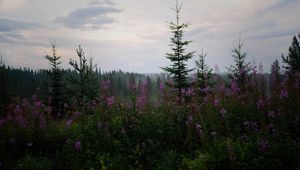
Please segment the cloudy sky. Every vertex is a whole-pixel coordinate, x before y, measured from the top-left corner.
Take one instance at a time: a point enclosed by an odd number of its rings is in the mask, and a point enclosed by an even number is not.
[[[170,35],[167,22],[175,19],[174,11],[170,10],[175,5],[175,0],[0,0],[0,55],[4,56],[6,63],[15,67],[47,68],[48,64],[44,56],[51,53],[50,48],[50,43],[55,41],[58,47],[58,54],[63,57],[63,67],[69,67],[68,62],[70,58],[76,59],[76,49],[80,43],[85,50],[87,57],[91,55],[102,70],[109,70],[120,69],[126,71],[145,73],[161,72],[160,67],[169,64],[168,60],[164,58],[165,53],[170,51],[168,46]],[[240,38],[245,41],[245,50],[248,54],[248,60],[257,64],[262,63],[267,72],[270,65],[276,58],[280,59],[282,53],[287,54],[287,50],[291,42],[292,37],[300,32],[300,0],[181,0],[183,7],[180,20],[190,25],[185,34],[185,39],[193,41],[188,50],[198,51],[202,49],[207,52],[207,63],[212,67],[218,65],[223,70],[232,63],[231,52],[232,44]],[[192,60],[189,67],[193,67]]]

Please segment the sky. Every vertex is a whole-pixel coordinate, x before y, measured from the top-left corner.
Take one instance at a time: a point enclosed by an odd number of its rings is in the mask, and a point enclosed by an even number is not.
[[[62,59],[62,66],[70,69],[69,60],[76,59],[76,49],[80,44],[85,52],[86,56],[94,58],[94,63],[104,71],[119,70],[142,73],[157,73],[162,72],[161,68],[171,63],[165,58],[165,54],[170,51],[170,31],[168,27],[168,23],[175,20],[175,12],[171,9],[175,6],[176,0],[50,0],[0,0],[0,55],[4,56],[4,63],[16,67],[29,67],[35,69],[45,69],[50,67],[44,56],[51,55],[51,43],[55,42],[57,46],[57,53]],[[183,7],[180,16],[180,21],[189,24],[183,39],[193,41],[186,50],[199,52],[203,49],[207,54],[206,61],[213,69],[217,65],[223,73],[233,62],[231,50],[236,42],[240,39],[244,42],[244,50],[247,54],[249,62],[256,64],[263,64],[265,73],[269,71],[270,66],[275,59],[281,60],[281,54],[287,55],[293,36],[300,32],[300,0],[295,0],[179,0]],[[194,67],[196,56],[188,62],[190,69]]]

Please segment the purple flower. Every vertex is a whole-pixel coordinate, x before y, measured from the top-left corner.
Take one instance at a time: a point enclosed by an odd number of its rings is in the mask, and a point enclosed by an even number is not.
[[[21,128],[26,128],[27,124],[27,123],[26,119],[22,116],[21,115],[17,115],[15,119],[18,124]]]
[[[67,123],[65,123],[67,128],[71,128],[70,127],[73,122],[73,121],[74,120],[70,119],[65,122]]]
[[[225,93],[225,86],[226,85],[222,84],[218,86],[219,91],[223,93],[224,91]]]
[[[21,110],[20,104],[19,106],[18,104],[14,110],[14,112],[15,114],[23,112]]]
[[[159,87],[160,92],[162,93],[165,87],[164,83],[160,82]]]
[[[97,104],[96,100],[92,100],[90,104],[92,107],[96,107],[97,105]]]
[[[138,97],[137,98],[137,102],[136,100],[137,108],[141,109],[145,104],[146,102],[146,97],[144,96],[140,96]]]
[[[40,129],[44,129],[46,126],[46,121],[44,116],[42,115],[40,115],[39,123],[39,127]]]
[[[74,146],[76,150],[81,150],[81,141],[76,141]]]
[[[266,152],[270,147],[269,141],[262,139],[258,142],[258,147],[261,152]]]
[[[235,80],[231,82],[231,91],[234,95],[235,94],[239,93],[239,90],[237,82]]]
[[[244,125],[247,129],[252,130],[256,132],[259,130],[259,127],[257,122],[255,121],[246,121],[245,120]]]
[[[28,148],[29,147],[32,147],[34,145],[32,144],[34,143],[31,142],[27,143]]]
[[[259,99],[257,103],[257,109],[262,109],[263,108],[265,104],[263,99]]]
[[[183,92],[185,96],[189,96],[190,97],[194,95],[195,95],[194,90],[193,88],[186,88],[188,89],[184,90],[184,92]]]
[[[77,111],[76,111],[72,114],[76,117],[77,117],[81,115],[81,112]]]
[[[188,126],[192,124],[193,116],[194,115],[189,115],[187,119],[186,124]]]
[[[288,96],[288,91],[285,89],[281,89],[280,93],[280,97],[281,99],[289,97]]]
[[[271,118],[275,118],[276,116],[274,111],[270,111],[266,114]]]
[[[107,107],[112,107],[115,101],[115,97],[113,96],[109,96],[111,97],[107,97],[106,100]]]
[[[220,116],[223,120],[224,119],[226,112],[226,111],[223,107],[220,111]]]
[[[35,101],[37,100],[37,95],[35,93],[32,97],[32,100]]]
[[[110,80],[103,80],[101,83],[101,85],[103,89],[104,90],[108,90],[110,88],[111,82]]]
[[[34,104],[35,109],[37,109],[37,110],[41,108],[43,106],[42,101],[35,101]]]
[[[202,126],[198,123],[196,123],[195,126],[196,130],[199,136],[200,135],[201,136],[203,132]]]
[[[0,119],[0,126],[4,125],[7,121],[6,119]]]
[[[208,94],[210,90],[210,88],[211,87],[207,86],[204,88],[199,90],[203,93],[206,94]]]
[[[208,101],[208,97],[206,95],[203,99],[204,103],[207,103]]]
[[[219,106],[220,102],[218,98],[215,98],[214,102],[214,106]]]

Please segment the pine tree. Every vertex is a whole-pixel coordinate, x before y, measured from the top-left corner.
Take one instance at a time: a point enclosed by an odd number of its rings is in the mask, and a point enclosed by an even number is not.
[[[287,57],[282,56],[283,63],[287,64],[286,65],[285,68],[287,69],[287,73],[290,75],[294,75],[296,72],[300,72],[300,49],[299,42],[296,36],[294,36],[292,42],[291,46],[289,48],[289,53]],[[299,33],[298,38],[300,38],[300,34]]]
[[[170,44],[172,52],[166,54],[166,58],[170,60],[171,64],[172,63],[170,67],[163,67],[162,69],[171,75],[173,80],[175,91],[180,99],[181,102],[182,98],[182,90],[183,90],[189,86],[189,85],[187,81],[188,74],[194,69],[188,69],[187,66],[186,62],[194,56],[194,52],[186,52],[185,46],[189,45],[192,41],[184,41],[183,39],[184,29],[188,27],[188,25],[184,23],[180,23],[179,19],[179,15],[181,10],[181,4],[179,7],[178,2],[178,0],[176,2],[176,6],[174,10],[176,13],[176,22],[170,22],[169,27],[173,35],[170,37],[171,42]]]
[[[195,60],[196,67],[197,71],[197,80],[196,85],[200,88],[202,89],[209,85],[209,82],[212,77],[212,70],[205,62],[205,58],[207,55],[207,53],[204,53],[202,49],[202,51],[201,54],[198,54],[198,60]]]
[[[247,55],[243,50],[244,42],[241,42],[240,38],[239,41],[238,40],[237,44],[233,45],[232,54],[233,52],[232,56],[235,64],[230,66],[231,67],[227,68],[229,73],[228,76],[231,81],[235,81],[237,82],[240,89],[242,92],[244,89],[244,88],[246,81],[247,76],[249,76],[249,73],[251,69],[251,65],[250,63],[246,61]]]
[[[61,57],[56,55],[57,51],[55,43],[53,43],[51,44],[52,48],[52,56],[47,55],[45,57],[49,62],[51,66],[51,70],[46,70],[50,77],[50,87],[51,105],[52,109],[51,112],[52,116],[56,117],[63,113],[62,112],[62,95],[63,97],[62,90],[63,85],[62,81],[63,71],[60,67],[61,64],[60,59]]]

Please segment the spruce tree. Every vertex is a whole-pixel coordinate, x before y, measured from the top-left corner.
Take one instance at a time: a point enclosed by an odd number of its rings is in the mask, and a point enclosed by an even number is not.
[[[299,37],[300,39],[300,34],[298,34],[298,38],[295,35],[293,38],[291,46],[289,48],[289,52],[287,56],[286,57],[282,56],[283,63],[287,64],[283,67],[286,68],[289,75],[293,75],[298,72],[300,72],[300,47],[298,39]]]
[[[169,59],[172,64],[168,67],[163,67],[162,69],[171,75],[174,84],[173,85],[177,94],[177,95],[180,99],[181,102],[182,98],[182,90],[183,90],[189,86],[189,85],[187,81],[188,74],[194,69],[188,69],[187,65],[187,61],[193,57],[194,56],[194,52],[186,52],[186,48],[184,48],[192,42],[183,40],[184,31],[188,26],[188,25],[184,23],[180,23],[179,17],[181,9],[181,5],[178,5],[178,0],[176,2],[176,6],[174,10],[176,13],[176,22],[170,22],[169,27],[171,31],[172,35],[170,39],[171,40],[170,44],[172,52],[166,54],[166,58]]]
[[[278,92],[279,90],[280,92],[280,86],[282,77],[281,76],[281,68],[280,68],[278,60],[277,59],[272,63],[271,68],[271,91],[272,95],[276,96]]]
[[[198,54],[198,59],[196,60],[195,61],[197,72],[197,78],[196,85],[200,88],[202,89],[209,85],[209,82],[212,77],[212,70],[205,62],[205,58],[207,55],[207,53],[204,53],[203,49],[201,53],[202,54]]]
[[[62,57],[58,56],[57,55],[57,51],[55,43],[53,43],[51,44],[52,50],[52,56],[47,55],[45,57],[49,62],[51,66],[51,70],[46,70],[50,77],[50,93],[49,91],[51,98],[51,112],[52,116],[56,117],[63,113],[62,112],[62,100],[63,96],[62,91],[63,83],[62,81],[63,71],[60,67],[61,64],[60,59]]]
[[[7,77],[6,72],[7,70],[3,60],[3,56],[1,54],[0,58],[0,116],[2,116],[4,115],[1,115],[1,112],[4,111],[5,108],[7,103],[8,95],[8,85],[7,87],[8,82],[6,81],[8,81],[6,77]]]
[[[280,79],[281,77],[281,68],[280,68],[278,60],[277,59],[272,63],[271,68],[271,73],[274,74],[275,77],[273,78]]]
[[[98,84],[98,80],[94,73],[94,68],[97,66],[93,64],[91,58],[88,62],[88,58],[86,58],[85,53],[81,47],[80,44],[78,49],[76,49],[76,50],[79,61],[74,60],[70,59],[69,63],[75,70],[78,76],[70,76],[68,80],[69,80],[71,88],[68,89],[71,93],[76,99],[80,109],[83,110],[84,108],[83,106],[88,102],[96,98],[97,93],[95,91]]]
[[[235,44],[233,45],[232,54],[233,59],[235,64],[230,66],[231,67],[227,68],[229,73],[228,76],[231,81],[236,81],[238,84],[239,87],[243,92],[246,81],[247,76],[249,76],[249,73],[251,69],[251,65],[250,63],[246,61],[247,55],[243,50],[244,42],[242,42],[239,38],[239,41]]]

